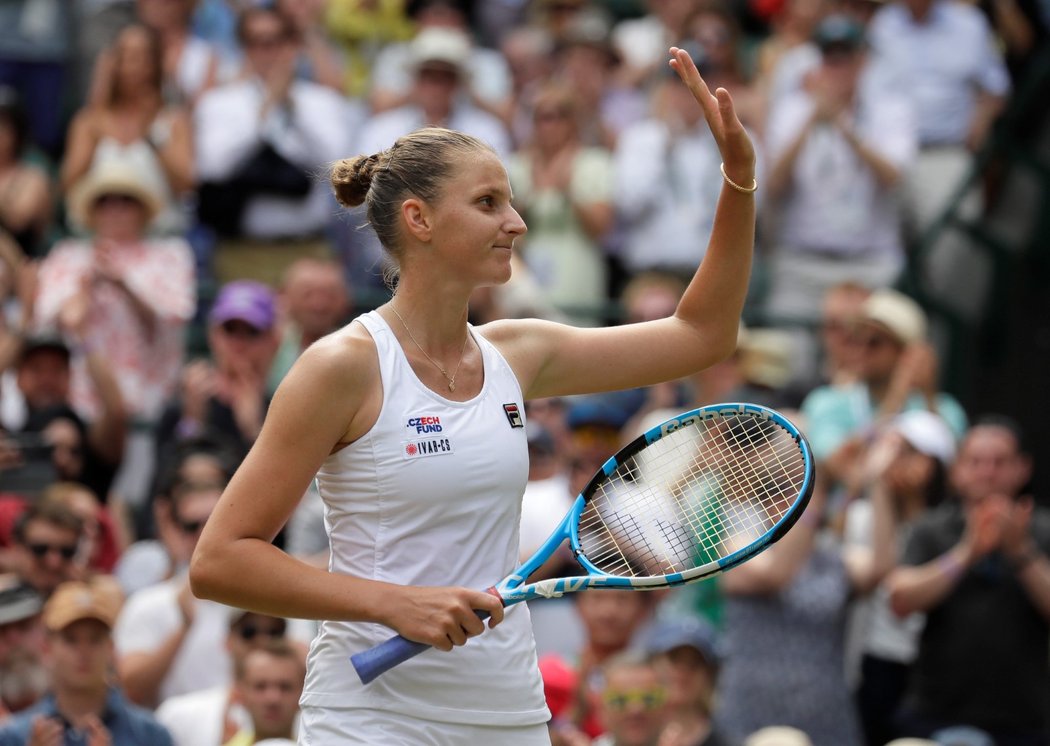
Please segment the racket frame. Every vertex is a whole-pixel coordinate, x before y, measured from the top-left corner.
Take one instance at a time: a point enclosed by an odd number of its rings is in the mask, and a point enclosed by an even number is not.
[[[760,405],[747,403],[727,403],[696,408],[673,417],[648,430],[626,445],[606,461],[577,497],[571,509],[538,550],[494,588],[503,600],[505,606],[538,598],[554,598],[572,592],[593,588],[652,590],[680,585],[710,577],[735,567],[773,544],[790,529],[802,514],[811,497],[814,484],[813,456],[808,442],[796,426],[778,412]],[[588,501],[602,483],[629,459],[648,446],[675,431],[693,424],[698,420],[738,417],[744,415],[772,421],[790,434],[802,452],[805,466],[805,478],[798,498],[774,525],[754,541],[729,555],[682,572],[659,576],[627,577],[606,573],[591,563],[581,549],[578,534],[579,522]],[[525,580],[555,553],[568,540],[574,558],[587,571],[587,575],[548,579],[525,585]]]

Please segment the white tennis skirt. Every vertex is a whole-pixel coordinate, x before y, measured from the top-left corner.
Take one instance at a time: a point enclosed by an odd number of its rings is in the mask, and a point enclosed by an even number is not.
[[[496,726],[448,723],[420,719],[394,712],[356,708],[338,709],[306,706],[301,709],[298,736],[298,746],[462,746],[466,744],[498,744],[502,746],[551,746],[546,724],[518,726]]]

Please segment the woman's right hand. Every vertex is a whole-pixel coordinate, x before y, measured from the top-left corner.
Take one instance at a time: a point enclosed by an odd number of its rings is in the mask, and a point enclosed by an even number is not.
[[[477,612],[487,613],[490,629],[496,626],[503,620],[504,612],[502,602],[495,594],[459,587],[394,586],[395,592],[383,592],[384,607],[381,611],[380,620],[407,639],[424,643],[445,651],[466,643],[469,638],[481,634],[486,628]]]

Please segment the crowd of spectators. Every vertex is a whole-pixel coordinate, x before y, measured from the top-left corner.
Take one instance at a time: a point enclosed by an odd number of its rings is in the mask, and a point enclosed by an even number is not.
[[[1050,522],[1027,491],[1032,466],[1023,435],[1007,416],[970,412],[941,390],[938,355],[923,308],[897,290],[909,246],[949,203],[1050,27],[1050,7],[1031,0],[303,0],[2,0],[0,17],[0,744],[292,744],[312,622],[248,613],[192,597],[186,569],[203,524],[258,434],[274,391],[304,348],[389,297],[389,267],[362,211],[338,210],[323,171],[336,159],[379,151],[422,125],[460,129],[487,141],[503,159],[528,233],[517,245],[514,279],[473,299],[472,322],[531,315],[586,325],[629,323],[668,316],[704,253],[721,184],[717,151],[692,97],[665,64],[671,44],[688,49],[709,85],[728,88],[758,150],[759,239],[755,278],[735,355],[686,381],[586,398],[527,402],[531,475],[523,506],[521,555],[531,554],[600,464],[622,444],[673,412],[720,401],[750,401],[777,407],[798,420],[818,459],[818,490],[799,524],[775,547],[722,577],[682,589],[641,594],[596,591],[533,605],[533,620],[556,744],[568,746],[883,746],[889,742],[1033,746],[1050,744]],[[323,504],[312,489],[275,541],[308,562],[327,563]],[[933,267],[956,273],[965,237],[946,232]],[[961,204],[978,215],[989,196],[977,187]],[[539,572],[572,571],[566,555]]]

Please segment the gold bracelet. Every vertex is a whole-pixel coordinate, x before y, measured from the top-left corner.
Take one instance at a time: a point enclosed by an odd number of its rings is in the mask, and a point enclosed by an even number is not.
[[[723,161],[720,165],[721,173],[725,181],[730,187],[739,192],[746,194],[754,193],[758,189],[757,181],[753,176],[752,181],[752,185],[749,187],[744,187],[736,183],[728,176]]]

